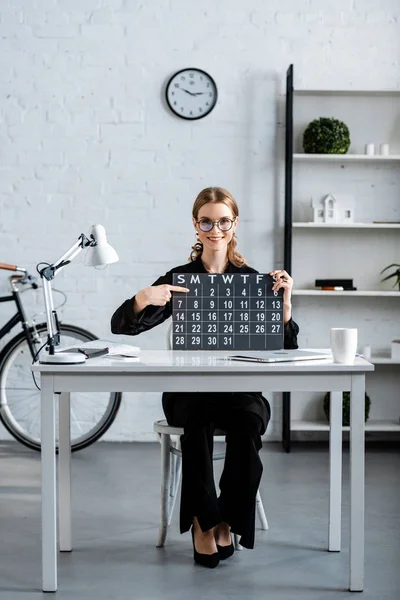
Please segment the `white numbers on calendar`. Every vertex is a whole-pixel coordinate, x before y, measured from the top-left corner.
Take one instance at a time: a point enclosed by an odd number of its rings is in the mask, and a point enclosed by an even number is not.
[[[174,284],[187,286],[190,291],[187,295],[181,294],[174,295],[173,308],[173,347],[177,350],[191,349],[196,350],[202,349],[214,352],[216,349],[225,350],[257,348],[261,350],[264,346],[271,347],[279,347],[283,333],[283,304],[282,291],[274,291],[271,287],[270,277],[262,274],[174,274]]]

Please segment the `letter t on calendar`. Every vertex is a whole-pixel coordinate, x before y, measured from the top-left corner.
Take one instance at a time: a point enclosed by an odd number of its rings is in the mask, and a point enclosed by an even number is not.
[[[283,316],[283,290],[273,291],[274,279],[268,274],[223,273],[223,274],[173,273],[173,285],[186,286],[190,291],[186,293],[173,292],[172,303],[173,333],[173,350],[252,350],[278,350],[283,348],[284,331]]]

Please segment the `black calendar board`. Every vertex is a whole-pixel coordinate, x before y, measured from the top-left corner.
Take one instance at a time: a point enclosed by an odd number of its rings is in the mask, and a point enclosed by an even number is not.
[[[173,292],[172,302],[173,334],[173,350],[274,350],[283,348],[283,289],[276,292],[272,290],[274,279],[268,274],[225,273],[221,274],[173,273],[173,285],[189,288],[189,292]]]

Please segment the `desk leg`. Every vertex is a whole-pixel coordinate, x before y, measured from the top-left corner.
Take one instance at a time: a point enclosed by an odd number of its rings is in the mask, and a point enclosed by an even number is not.
[[[53,592],[57,590],[57,543],[56,520],[56,467],[55,444],[55,399],[53,389],[53,375],[42,373],[41,378],[41,481],[42,503],[42,586],[44,592]]]
[[[59,530],[59,550],[68,552],[72,550],[71,517],[71,453],[70,430],[70,393],[62,393],[59,398],[59,461],[58,482]]]
[[[352,379],[350,409],[350,582],[349,587],[350,591],[363,591],[364,571],[364,506],[365,464],[365,375],[352,374]]]
[[[330,485],[329,508],[329,540],[328,547],[329,551],[340,551],[341,547],[341,498],[342,476],[342,392],[331,392],[330,397]]]

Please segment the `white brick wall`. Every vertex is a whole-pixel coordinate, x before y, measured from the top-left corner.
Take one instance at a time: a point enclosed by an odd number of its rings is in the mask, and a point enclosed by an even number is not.
[[[133,0],[0,0],[0,261],[22,264],[32,270],[38,261],[54,261],[94,222],[103,223],[121,261],[104,272],[88,271],[77,259],[55,282],[70,297],[62,317],[109,338],[109,319],[116,306],[176,263],[186,262],[193,239],[190,217],[191,204],[199,190],[208,185],[223,185],[233,192],[241,207],[240,248],[253,266],[263,271],[282,264],[282,178],[284,99],[281,95],[287,65],[295,63],[296,85],[320,87],[400,88],[399,53],[400,6],[397,0],[249,0],[245,3],[238,0],[153,0],[145,3]],[[175,118],[165,106],[163,87],[174,70],[195,65],[210,72],[218,84],[219,100],[213,114],[194,124]],[[112,439],[148,439],[153,419],[161,415],[159,396],[145,397],[132,395],[108,436]],[[144,348],[164,346],[165,326],[133,340]],[[279,409],[277,405],[271,435],[279,435]],[[0,305],[0,321],[9,313],[5,305]],[[6,290],[6,276],[0,278],[0,293]],[[32,299],[32,311],[41,303]]]

